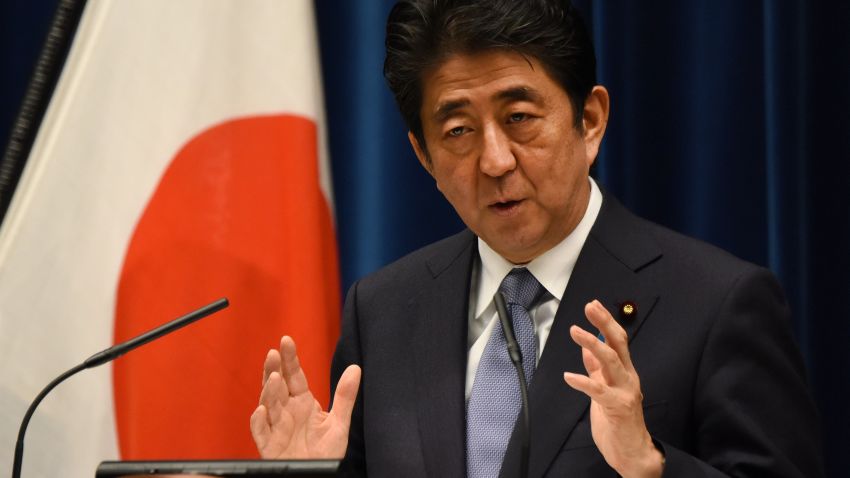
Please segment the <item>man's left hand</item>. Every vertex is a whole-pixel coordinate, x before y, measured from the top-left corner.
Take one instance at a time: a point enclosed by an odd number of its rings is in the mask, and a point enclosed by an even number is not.
[[[661,477],[663,469],[663,455],[655,446],[645,424],[642,405],[642,395],[639,378],[630,358],[627,334],[600,302],[595,300],[585,305],[585,314],[592,325],[598,328],[604,338],[604,342],[592,334],[575,325],[570,328],[571,337],[582,349],[583,362],[588,376],[565,372],[564,379],[571,387],[588,395],[591,399],[590,412],[591,427],[593,440],[608,464],[624,478]]]

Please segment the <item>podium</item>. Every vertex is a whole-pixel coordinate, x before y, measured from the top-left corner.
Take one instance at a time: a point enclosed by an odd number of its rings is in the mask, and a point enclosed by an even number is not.
[[[290,478],[335,477],[339,466],[339,460],[185,460],[172,460],[170,461],[104,461],[97,468],[95,478],[128,478],[140,476],[173,475],[224,477],[273,478],[285,477]]]

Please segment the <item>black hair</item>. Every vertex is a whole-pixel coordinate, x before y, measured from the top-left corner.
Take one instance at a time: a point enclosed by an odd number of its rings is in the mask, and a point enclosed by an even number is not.
[[[469,54],[502,49],[516,52],[539,61],[553,78],[567,93],[574,111],[574,126],[581,131],[584,103],[596,82],[596,62],[593,46],[583,21],[569,0],[402,0],[392,8],[387,23],[384,75],[407,125],[422,147],[426,149],[420,115],[423,88],[422,76],[428,69],[436,67],[453,54]]]

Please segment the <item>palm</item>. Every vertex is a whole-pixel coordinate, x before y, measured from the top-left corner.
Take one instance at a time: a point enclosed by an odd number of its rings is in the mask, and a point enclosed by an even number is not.
[[[251,417],[251,430],[261,456],[267,459],[307,459],[340,458],[344,456],[347,444],[351,413],[359,384],[360,369],[355,366],[349,367],[341,377],[337,390],[334,407],[329,413],[323,410],[309,389],[295,352],[294,344],[287,336],[281,342],[281,352],[271,351],[267,357],[264,369],[264,386],[260,399],[260,404]]]
[[[604,457],[608,451],[613,448],[612,441],[617,438],[616,433],[617,425],[613,423],[609,414],[599,402],[592,401],[590,409],[591,433],[594,441],[599,448]]]

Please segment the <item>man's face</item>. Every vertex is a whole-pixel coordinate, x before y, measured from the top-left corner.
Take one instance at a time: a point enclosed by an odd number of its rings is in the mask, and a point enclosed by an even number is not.
[[[583,130],[575,129],[573,110],[568,96],[537,61],[513,52],[494,51],[470,55],[453,55],[433,70],[425,73],[421,116],[427,153],[411,133],[410,138],[419,159],[436,181],[438,187],[470,229],[502,256],[514,263],[528,262],[556,245],[574,229],[584,214],[589,198],[588,170],[595,158],[607,119],[608,98],[604,88],[596,87],[587,102]]]

